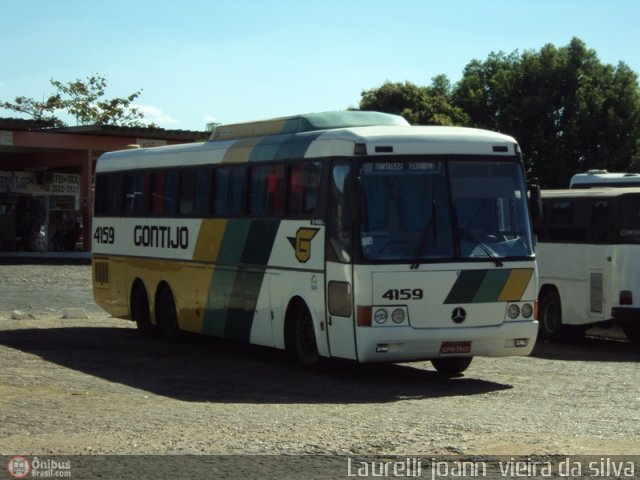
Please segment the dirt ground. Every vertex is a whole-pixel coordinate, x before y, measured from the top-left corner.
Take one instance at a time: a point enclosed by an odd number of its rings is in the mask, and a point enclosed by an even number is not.
[[[90,266],[1,265],[0,276],[0,455],[152,454],[423,455],[640,455],[640,350],[626,341],[588,338],[575,344],[539,344],[531,357],[476,358],[464,375],[448,379],[436,373],[428,362],[364,366],[338,362],[319,372],[306,371],[292,363],[282,352],[196,337],[178,345],[137,336],[133,323],[109,317],[92,302]],[[61,318],[65,308],[81,308],[89,318]]]

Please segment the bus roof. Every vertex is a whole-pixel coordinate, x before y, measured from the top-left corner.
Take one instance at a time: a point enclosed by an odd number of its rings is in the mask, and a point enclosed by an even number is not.
[[[314,113],[249,122],[238,123],[234,124],[220,125],[215,128],[208,141],[216,141],[284,134],[291,134],[330,129],[369,126],[409,126],[408,122],[401,116],[371,111],[339,111],[337,112],[330,112]]]
[[[588,172],[576,174],[571,178],[569,188],[587,188],[607,186],[640,186],[640,173],[609,172],[606,170],[589,170]]]
[[[593,197],[613,197],[630,194],[635,195],[640,194],[640,187],[631,187],[622,189],[602,187],[595,187],[597,188],[581,189],[568,189],[546,190],[541,191],[542,198],[570,198]]]
[[[189,165],[199,165],[326,157],[331,156],[355,156],[356,144],[365,145],[358,154],[379,155],[457,154],[514,156],[520,153],[516,141],[510,136],[484,130],[460,127],[432,126],[410,126],[402,117],[376,112],[326,112],[321,114],[314,114],[218,127],[218,137],[206,142],[109,152],[101,156],[96,168],[96,172]]]

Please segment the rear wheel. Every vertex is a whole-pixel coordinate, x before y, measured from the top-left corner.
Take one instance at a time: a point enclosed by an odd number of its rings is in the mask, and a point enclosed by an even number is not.
[[[142,283],[136,283],[133,289],[131,297],[131,314],[134,321],[136,322],[138,333],[143,336],[148,337],[156,336],[159,333],[157,327],[151,323],[151,318],[150,314],[148,296],[145,288]]]
[[[633,344],[640,345],[640,324],[622,324],[621,326],[628,340]]]
[[[461,373],[466,370],[472,361],[473,357],[454,357],[450,358],[442,358],[432,359],[431,362],[434,367],[438,372],[446,374],[457,374]]]
[[[183,337],[183,332],[179,329],[175,300],[170,287],[163,283],[159,288],[156,297],[156,318],[161,333],[164,338],[172,342],[180,341]]]

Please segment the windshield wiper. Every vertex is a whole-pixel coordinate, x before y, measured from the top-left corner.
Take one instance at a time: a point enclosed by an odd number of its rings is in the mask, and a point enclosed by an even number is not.
[[[502,267],[503,263],[489,247],[488,247],[467,230],[459,227],[458,231],[461,238],[473,244],[479,248],[491,259],[492,259],[497,267]]]
[[[431,206],[432,213],[430,221],[426,224],[422,231],[420,241],[413,255],[416,259],[415,263],[411,265],[410,269],[418,269],[421,263],[420,262],[422,253],[426,245],[429,231],[433,226],[433,234],[434,240],[437,240],[436,213],[436,205],[434,199]]]

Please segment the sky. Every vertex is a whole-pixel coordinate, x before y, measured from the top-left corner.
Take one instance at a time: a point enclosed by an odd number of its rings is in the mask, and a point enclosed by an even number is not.
[[[561,47],[568,45],[577,36],[607,64],[623,62],[640,74],[640,1],[631,0],[209,0],[0,0],[0,101],[13,101],[18,95],[41,100],[56,92],[49,79],[66,83],[98,74],[107,80],[106,98],[125,97],[141,89],[136,105],[145,115],[145,120],[167,129],[204,131],[208,122],[230,123],[357,107],[363,91],[379,87],[386,81],[429,85],[435,75],[445,74],[453,84],[461,79],[465,67],[471,60],[485,60],[491,52],[538,51],[548,43]],[[0,109],[0,117],[27,118],[9,110]],[[72,126],[75,120],[64,118]]]

